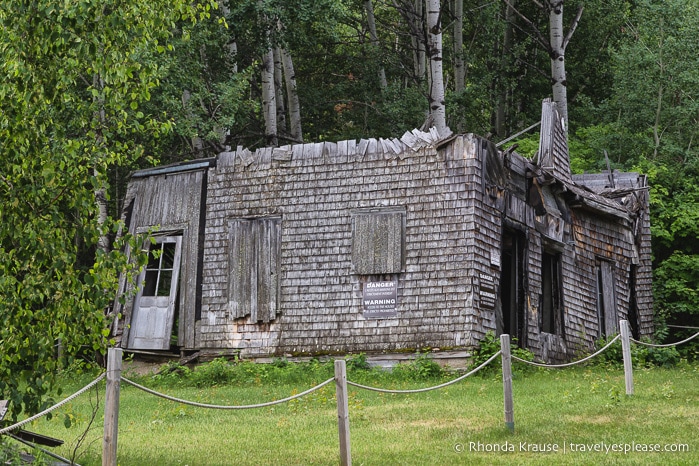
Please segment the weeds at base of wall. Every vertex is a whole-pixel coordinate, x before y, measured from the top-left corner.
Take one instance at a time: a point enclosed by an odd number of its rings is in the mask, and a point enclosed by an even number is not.
[[[334,376],[334,363],[332,359],[328,360],[311,359],[305,362],[291,362],[280,357],[268,364],[262,364],[249,361],[231,360],[222,357],[191,368],[172,362],[164,365],[157,375],[146,376],[150,386],[195,387],[200,388],[224,385],[236,385],[243,386],[268,384],[279,385],[306,383],[310,381],[320,382]],[[370,366],[364,353],[350,355],[345,358],[349,379],[366,382],[383,380],[388,378],[392,381],[433,380],[440,380],[451,375],[451,371],[441,366],[431,358],[429,353],[417,352],[415,358],[407,362],[398,364],[388,371]]]
[[[654,366],[667,368],[674,367],[681,362],[681,355],[675,347],[667,347],[655,348],[632,343],[631,346],[631,355],[632,363],[635,368],[641,368]],[[613,344],[594,359],[597,364],[608,365],[619,367],[623,365],[623,353],[620,339]],[[609,343],[612,338],[600,338],[595,343],[595,348],[600,349]]]
[[[470,369],[474,369],[485,362],[497,352],[501,347],[500,338],[495,336],[494,332],[488,331],[477,347],[473,350]],[[516,346],[517,338],[511,339],[511,355],[529,361],[534,361],[534,354],[529,350]],[[534,370],[534,367],[514,360],[512,364],[513,377]],[[501,371],[501,360],[497,358],[493,362],[479,371],[479,374],[486,375],[490,375],[497,371]]]

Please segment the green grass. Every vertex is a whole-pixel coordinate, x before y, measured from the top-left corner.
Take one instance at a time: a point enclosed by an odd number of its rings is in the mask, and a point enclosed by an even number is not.
[[[635,396],[626,397],[622,369],[598,366],[556,370],[515,371],[514,386],[515,432],[510,434],[504,423],[501,379],[495,371],[486,376],[475,376],[445,389],[419,394],[402,395],[374,393],[350,387],[349,400],[352,461],[357,465],[544,464],[699,464],[699,366],[685,364],[673,369],[638,369],[634,372]],[[187,406],[158,398],[123,383],[121,388],[118,456],[120,465],[288,465],[339,464],[335,387],[333,383],[302,399],[272,407],[240,411],[211,410]],[[332,376],[331,364],[318,364],[297,383],[288,381],[289,368],[268,366],[261,375],[250,368],[249,377],[205,387],[190,386],[173,376],[158,380],[143,378],[139,382],[158,386],[158,390],[180,398],[216,404],[250,404],[282,398],[304,390]],[[98,391],[83,395],[60,410],[52,419],[35,421],[29,429],[66,440],[66,445],[53,451],[67,457],[88,424],[91,408],[99,394],[98,416],[78,451],[77,462],[84,465],[101,464],[104,385]],[[405,374],[393,376],[372,371],[353,370],[349,374],[349,380],[395,388],[431,386],[445,379],[426,376],[424,381],[409,381]],[[689,452],[570,452],[570,443],[606,446],[621,444],[686,444]],[[546,448],[556,446],[562,451],[546,453],[522,451],[521,442]],[[64,392],[70,394],[90,379],[68,381]],[[71,428],[64,427],[66,417],[71,419]],[[484,451],[498,448],[516,451]]]

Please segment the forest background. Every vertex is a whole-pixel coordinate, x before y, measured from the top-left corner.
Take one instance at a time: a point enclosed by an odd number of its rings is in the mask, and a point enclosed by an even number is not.
[[[296,143],[400,136],[407,130],[436,124],[502,141],[539,121],[542,100],[553,95],[559,105],[566,104],[572,168],[577,173],[607,169],[605,150],[612,168],[648,174],[651,194],[656,332],[660,340],[682,336],[681,326],[699,326],[699,69],[699,0],[591,0],[579,3],[559,0],[226,0],[194,3],[182,0],[65,0],[0,0],[0,396],[27,411],[36,411],[49,400],[55,371],[81,354],[106,350],[110,316],[103,311],[112,303],[118,273],[129,270],[122,245],[137,240],[128,236],[115,243],[128,174],[134,169],[212,156],[230,146],[258,147]],[[516,139],[521,155],[533,157],[539,141],[535,129]]]

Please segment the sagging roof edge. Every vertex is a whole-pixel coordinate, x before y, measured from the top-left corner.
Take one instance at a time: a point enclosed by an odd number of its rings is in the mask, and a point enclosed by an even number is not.
[[[142,178],[152,176],[168,174],[181,173],[194,170],[205,169],[216,166],[217,157],[210,157],[212,158],[198,159],[190,161],[176,163],[163,166],[148,168],[134,171],[131,175],[131,178]]]
[[[571,191],[582,205],[592,210],[629,221],[632,214],[627,208],[619,203],[609,199],[608,194],[604,196],[595,192],[584,184],[585,179],[581,180],[579,176],[573,175],[572,180],[562,180],[549,173],[557,182],[562,184],[566,190]],[[450,132],[443,138],[433,128],[428,133],[417,130],[406,132],[400,140],[393,139],[393,143],[397,146],[394,150],[408,149],[416,150],[427,145],[432,146],[439,150],[454,140],[458,135]],[[131,174],[131,178],[144,178],[152,176],[173,174],[216,167],[220,155],[214,157],[176,163],[163,166],[137,170]],[[532,166],[529,159],[524,158],[530,171],[537,172],[536,168]],[[230,154],[240,155],[244,148],[239,147]],[[290,150],[290,145],[275,149],[282,151]],[[261,149],[254,152],[249,152],[249,156],[255,157]],[[320,143],[306,143],[305,145],[312,146]],[[361,146],[365,140],[361,140],[357,146]],[[639,186],[640,189],[647,189],[647,186]],[[387,140],[379,139],[379,143]],[[400,148],[399,141],[403,143]]]

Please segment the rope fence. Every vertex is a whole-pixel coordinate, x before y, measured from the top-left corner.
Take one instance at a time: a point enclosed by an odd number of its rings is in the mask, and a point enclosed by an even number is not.
[[[699,332],[679,342],[668,344],[654,344],[631,339],[629,325],[626,320],[620,320],[620,333],[593,354],[573,362],[561,364],[545,364],[527,360],[510,354],[510,336],[506,334],[500,336],[501,348],[480,365],[467,373],[447,382],[438,385],[417,389],[393,390],[364,385],[348,380],[346,374],[346,363],[344,359],[335,360],[335,376],[302,392],[279,400],[247,405],[225,405],[209,404],[186,400],[163,394],[121,376],[122,352],[121,348],[109,348],[107,370],[90,383],[75,393],[53,406],[16,424],[0,429],[0,435],[6,434],[40,418],[57,409],[81,395],[106,378],[106,390],[102,465],[107,466],[117,465],[116,449],[117,443],[120,381],[122,381],[150,394],[175,402],[202,408],[225,410],[237,410],[261,408],[280,404],[304,397],[328,385],[334,381],[336,385],[336,397],[338,413],[338,431],[340,439],[340,464],[345,465],[351,464],[347,386],[381,393],[400,394],[422,393],[447,387],[474,375],[492,362],[499,356],[502,362],[504,412],[506,428],[514,432],[514,418],[511,364],[512,360],[538,367],[549,368],[563,368],[583,363],[601,354],[621,338],[627,396],[633,394],[633,380],[630,347],[631,342],[642,345],[659,348],[678,346],[699,336]]]
[[[385,389],[362,385],[348,380],[347,384],[358,388],[371,391],[384,393],[399,394],[420,393],[443,388],[456,383],[476,373],[486,366],[496,358],[501,355],[502,351],[500,350],[476,368],[465,374],[457,378],[447,382],[434,386],[418,389],[397,390]]]
[[[596,352],[582,359],[573,362],[560,364],[549,364],[539,363],[523,359],[516,356],[512,355],[512,359],[516,360],[520,362],[534,366],[546,368],[557,368],[570,367],[587,361],[595,357],[603,352],[608,348],[622,336],[616,335],[613,339],[608,342],[605,346]]]
[[[0,435],[16,430],[27,424],[44,416],[57,409],[81,395],[90,389],[105,378],[106,374],[102,373],[93,381],[69,397],[39,413],[10,426],[0,429]]]
[[[261,408],[284,403],[300,398],[313,392],[327,385],[335,380],[333,377],[301,393],[282,399],[258,404],[233,406],[229,405],[220,405],[208,404],[185,400],[160,393],[141,385],[122,376],[121,380],[141,390],[153,395],[172,401],[192,406],[203,408],[223,410],[237,410]]]
[[[675,343],[667,344],[655,344],[641,341],[630,338],[630,341],[633,341],[634,343],[649,347],[659,348],[663,348],[677,346],[685,343],[699,336],[699,331],[697,333],[681,341]]]

